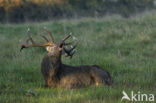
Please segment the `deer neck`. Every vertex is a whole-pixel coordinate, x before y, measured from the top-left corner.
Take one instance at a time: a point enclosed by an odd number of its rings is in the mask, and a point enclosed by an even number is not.
[[[61,56],[51,55],[53,54],[49,53],[47,54],[46,54],[42,61],[41,66],[41,70],[45,78],[47,78],[48,82],[48,84],[54,87],[56,87],[59,82],[59,77],[60,79],[59,74],[61,70],[62,63],[61,60]]]
[[[51,63],[52,68],[60,68],[62,63],[61,59],[61,55],[54,55],[50,53],[47,54],[50,65]]]
[[[43,58],[41,65],[41,70],[43,74],[50,77],[52,81],[50,82],[56,84],[57,81],[58,83],[59,75],[58,74],[60,73],[62,65],[61,58],[61,56],[51,55],[53,54],[49,53]]]

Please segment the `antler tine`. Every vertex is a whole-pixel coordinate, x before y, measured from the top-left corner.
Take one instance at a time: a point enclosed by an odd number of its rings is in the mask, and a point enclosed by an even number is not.
[[[45,37],[47,36],[41,35],[40,36],[48,42],[50,41]]]
[[[70,57],[70,60],[72,58],[75,53],[75,50],[74,50],[70,52],[64,57]]]
[[[72,35],[68,35],[64,37],[59,43],[60,47],[65,46],[63,45],[68,45],[65,43],[65,39],[66,40]]]
[[[66,36],[65,36],[63,40],[62,39],[63,42],[68,39],[71,35],[70,34]]]
[[[64,43],[65,47],[67,45],[71,45],[73,41],[72,42],[66,43]],[[76,37],[73,37],[73,40],[75,40],[77,44],[77,41],[78,41]],[[71,37],[71,34],[70,35]],[[69,37],[68,36],[68,38],[69,38]]]
[[[30,35],[30,29],[29,27],[27,31],[28,39],[29,39],[28,42],[29,40],[33,43],[31,44],[35,44],[35,43]]]
[[[49,36],[50,35],[52,43],[54,43],[54,40],[52,35],[50,31],[45,27],[44,28],[47,33],[48,31]]]
[[[72,45],[72,42],[68,42],[70,43],[64,43],[64,46],[71,45]]]
[[[21,45],[20,52],[21,52],[23,48],[26,48],[25,44],[26,45],[28,45],[28,43],[30,39],[28,38],[25,42],[25,43]]]
[[[77,50],[73,50],[70,54],[70,60],[72,58],[76,51]]]
[[[66,57],[70,56],[71,59],[73,55],[75,54],[75,50],[72,50],[72,51],[69,50],[69,51],[67,49],[63,48],[64,51],[65,51],[65,53],[67,54]],[[70,52],[69,51],[70,51]]]
[[[28,28],[27,32],[28,38],[25,42],[25,44],[24,42],[21,46],[20,52],[23,48],[34,47],[43,47],[52,45],[52,43],[47,41],[47,42],[40,44],[35,43],[29,33],[30,33],[30,29]],[[28,41],[30,40],[32,44],[28,44]],[[45,39],[48,40],[45,36],[41,36]]]
[[[69,55],[71,59],[72,57],[75,53],[75,49],[77,46],[78,42],[76,40],[76,43],[73,47],[68,50],[65,48],[63,48],[63,49],[67,55],[68,57]]]

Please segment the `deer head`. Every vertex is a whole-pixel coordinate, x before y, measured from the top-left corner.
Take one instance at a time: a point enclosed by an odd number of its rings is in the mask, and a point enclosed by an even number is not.
[[[46,49],[49,53],[53,55],[57,55],[60,56],[62,54],[66,54],[66,58],[67,57],[69,56],[70,58],[74,55],[76,46],[77,46],[77,40],[75,40],[75,45],[70,48],[67,48],[67,46],[72,44],[72,42],[66,43],[64,42],[70,37],[72,36],[70,35],[68,35],[63,38],[60,42],[56,43],[54,43],[54,39],[52,35],[52,34],[48,29],[44,28],[46,32],[48,32],[49,35],[51,40],[50,41],[45,37],[47,36],[41,35],[42,38],[46,40],[46,42],[42,43],[39,44],[39,43],[34,42],[34,41],[30,35],[30,29],[28,28],[27,32],[28,38],[25,42],[25,43],[22,44],[20,50],[21,52],[24,48],[35,47],[46,47]],[[29,41],[31,41],[31,44],[29,44]]]

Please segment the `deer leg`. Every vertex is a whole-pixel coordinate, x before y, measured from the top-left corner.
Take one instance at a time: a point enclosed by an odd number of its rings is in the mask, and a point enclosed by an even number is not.
[[[46,78],[44,81],[44,87],[48,87],[48,80]]]
[[[106,74],[104,73],[103,73],[102,69],[98,67],[94,66],[93,65],[92,73],[91,73],[93,81],[94,79],[94,83],[96,86],[100,85],[105,84],[105,79],[106,79],[104,75]]]
[[[93,79],[94,77],[95,82],[93,82],[97,85],[106,84],[108,85],[112,85],[113,81],[112,80],[111,74],[110,76],[109,72],[105,71],[107,70],[102,69],[98,66],[94,66],[96,65],[92,66],[93,70],[92,68],[92,74],[91,72]]]
[[[98,86],[102,84],[104,84],[104,80],[101,78],[97,76],[94,77],[95,82],[94,82],[96,86]]]

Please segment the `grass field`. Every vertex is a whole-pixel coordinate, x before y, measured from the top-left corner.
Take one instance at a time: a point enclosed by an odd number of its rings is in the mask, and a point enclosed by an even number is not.
[[[129,94],[132,90],[137,93],[139,91],[142,93],[151,93],[156,95],[156,13],[154,13],[149,16],[143,16],[126,19],[121,18],[117,16],[107,17],[98,19],[96,18],[85,18],[78,20],[68,20],[54,21],[39,23],[13,24],[0,24],[0,92],[0,103],[121,103],[122,91],[125,90]],[[19,50],[21,42],[27,39],[26,31],[29,26],[32,33],[32,37],[39,42],[43,41],[39,35],[39,34],[44,32],[43,27],[46,26],[52,32],[55,39],[57,41],[61,40],[65,35],[65,34],[72,33],[72,35],[78,38],[79,42],[75,56],[71,59],[63,57],[63,63],[74,65],[91,64],[96,64],[109,71],[113,78],[114,82],[113,87],[104,86],[100,86],[96,87],[94,86],[78,89],[71,89],[73,90],[57,88],[46,89],[43,87],[44,83],[43,78],[40,71],[40,67],[41,61],[46,52],[45,48],[34,48],[24,49],[21,53]],[[125,102],[129,103],[125,99],[124,103]]]

